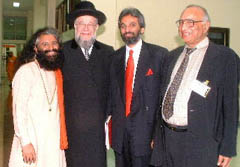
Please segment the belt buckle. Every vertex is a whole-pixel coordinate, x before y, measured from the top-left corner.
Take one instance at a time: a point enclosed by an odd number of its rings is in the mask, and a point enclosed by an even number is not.
[[[183,132],[187,130],[185,129],[177,129],[179,128],[172,126],[174,125],[171,125],[164,121],[165,126],[166,126],[169,130],[177,132]]]

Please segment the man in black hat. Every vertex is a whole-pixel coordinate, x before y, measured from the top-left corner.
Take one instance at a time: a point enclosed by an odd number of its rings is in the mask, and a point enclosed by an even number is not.
[[[66,155],[68,167],[106,167],[106,154],[105,141],[104,124],[106,117],[106,108],[109,85],[109,69],[113,47],[109,46],[98,41],[96,41],[96,32],[100,25],[102,25],[106,20],[106,16],[101,12],[95,9],[94,5],[87,0],[76,5],[75,9],[69,14],[68,19],[69,24],[73,25],[75,30],[75,41],[74,39],[65,43],[63,48],[64,52],[65,60],[63,68],[65,101],[66,115],[66,121],[69,143],[69,148],[66,152]]]

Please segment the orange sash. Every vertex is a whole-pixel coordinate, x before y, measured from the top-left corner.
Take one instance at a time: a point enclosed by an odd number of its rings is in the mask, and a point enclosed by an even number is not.
[[[60,114],[60,148],[63,150],[68,148],[68,144],[66,128],[65,117],[64,103],[63,86],[63,80],[61,71],[59,69],[54,73],[56,74],[56,78],[57,90],[58,99]]]

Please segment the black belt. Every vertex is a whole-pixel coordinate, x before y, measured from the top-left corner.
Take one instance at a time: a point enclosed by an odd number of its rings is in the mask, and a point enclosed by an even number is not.
[[[186,132],[187,130],[187,126],[181,126],[173,125],[168,123],[163,120],[164,121],[162,121],[164,126],[173,131],[178,132]]]

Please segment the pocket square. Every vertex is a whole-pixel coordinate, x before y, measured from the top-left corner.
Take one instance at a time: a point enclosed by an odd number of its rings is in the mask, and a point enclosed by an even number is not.
[[[151,68],[149,68],[148,73],[147,71],[146,76],[150,76],[153,75],[153,72]]]

